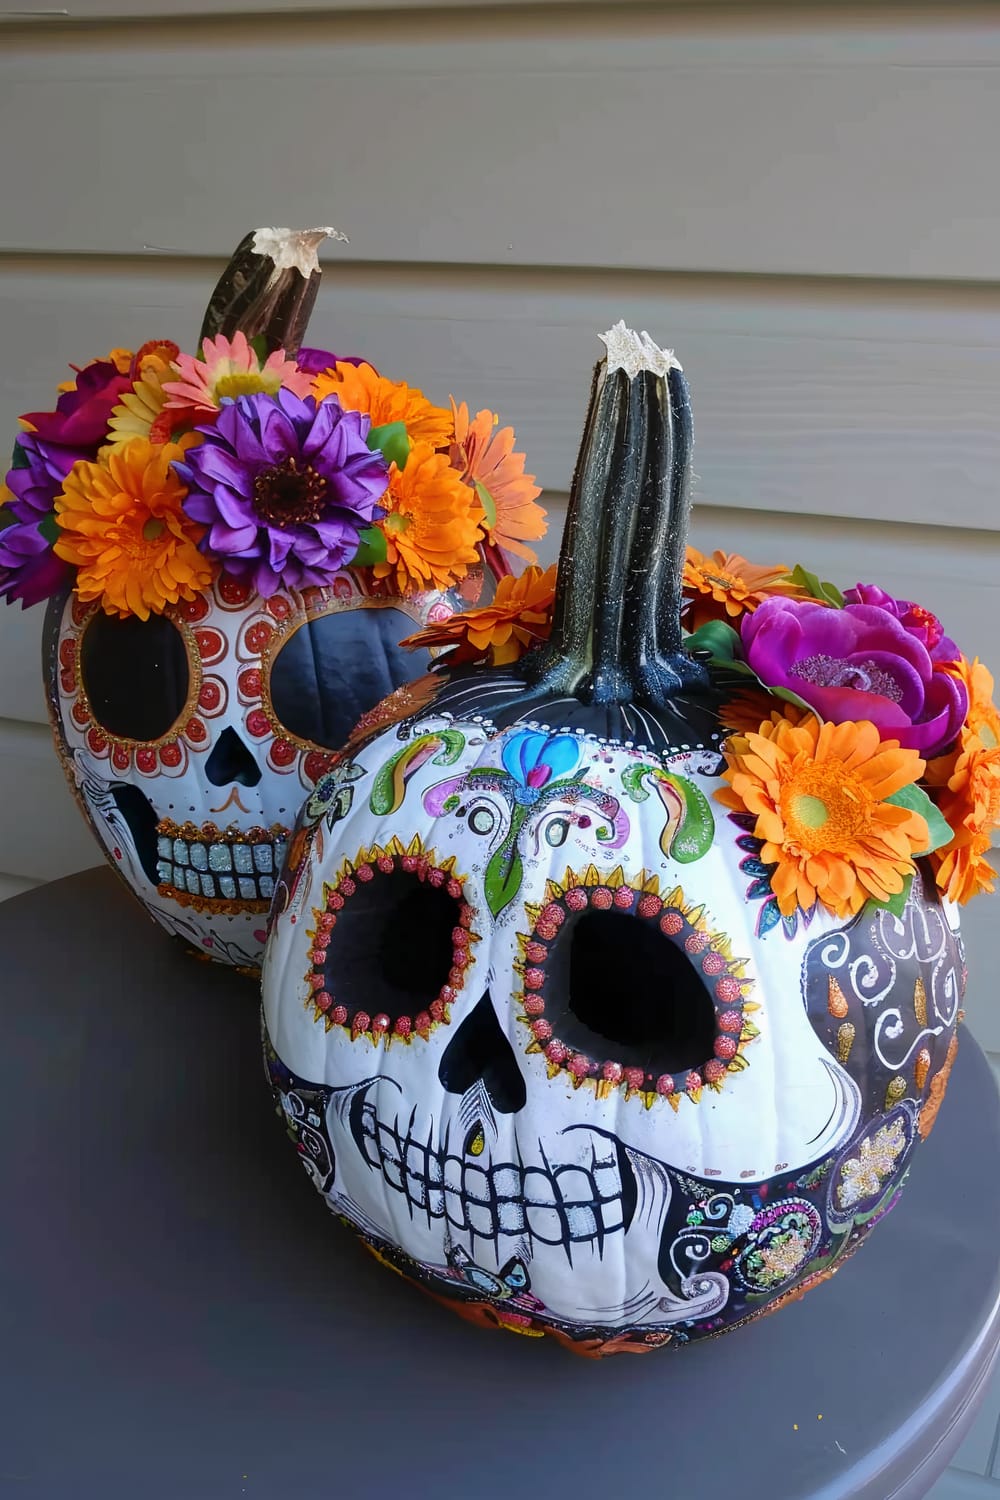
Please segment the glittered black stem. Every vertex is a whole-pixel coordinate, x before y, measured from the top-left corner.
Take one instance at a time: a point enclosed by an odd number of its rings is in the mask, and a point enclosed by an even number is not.
[[[665,705],[674,693],[706,684],[707,672],[683,649],[681,625],[682,583],[690,505],[691,419],[686,381],[677,367],[664,376],[645,369],[631,379],[622,368],[610,372],[602,362],[596,370],[579,459],[573,481],[559,565],[553,624],[549,642],[525,661],[525,676],[545,690],[596,704],[639,702],[654,707]]]
[[[210,297],[199,336],[201,341],[223,335],[230,339],[239,330],[250,340],[260,336],[266,341],[268,354],[280,348],[293,359],[302,344],[321,280],[319,269],[305,277],[296,266],[278,270],[271,256],[253,251],[257,231],[251,231],[238,245]]]

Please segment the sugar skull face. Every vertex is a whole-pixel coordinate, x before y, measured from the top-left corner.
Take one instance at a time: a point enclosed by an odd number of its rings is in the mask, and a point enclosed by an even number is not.
[[[422,662],[396,645],[405,634],[450,606],[434,594],[407,599],[365,595],[353,574],[344,571],[329,588],[281,593],[265,601],[247,585],[220,576],[208,594],[147,619],[111,617],[73,597],[53,603],[47,623],[46,651],[50,709],[66,774],[107,855],[155,919],[209,957],[255,968],[262,952],[265,918],[295,812],[355,723],[385,695],[421,670]]]
[[[756,840],[713,799],[720,768],[719,731],[671,733],[654,750],[566,727],[429,713],[376,738],[327,777],[307,804],[298,860],[285,876],[264,974],[265,1018],[273,1083],[305,1164],[329,1203],[401,1270],[484,1321],[554,1333],[584,1351],[689,1340],[739,1323],[830,1270],[893,1203],[949,1065],[963,978],[958,934],[932,895],[916,891],[901,917],[781,919],[761,871]]]

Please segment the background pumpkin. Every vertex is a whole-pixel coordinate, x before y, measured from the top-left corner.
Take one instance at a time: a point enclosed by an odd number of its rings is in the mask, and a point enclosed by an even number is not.
[[[260,965],[266,912],[297,808],[360,717],[414,674],[414,659],[397,644],[414,626],[451,612],[483,587],[483,569],[473,569],[459,592],[397,594],[390,581],[376,582],[367,567],[342,570],[326,588],[282,589],[264,600],[248,582],[217,574],[208,592],[147,619],[114,617],[65,593],[49,601],[43,643],[43,674],[57,749],[75,797],[108,859],[157,922],[209,958],[250,968]],[[258,231],[240,242],[209,300],[199,340],[241,332],[269,353],[279,348],[293,358],[299,351],[321,278],[315,247],[328,231]]]
[[[548,1332],[584,1354],[687,1342],[739,1324],[830,1273],[894,1202],[916,1142],[931,1126],[953,1055],[964,969],[957,929],[922,868],[901,917],[884,910],[841,921],[822,908],[781,920],[748,822],[718,803],[727,702],[741,680],[685,653],[680,618],[690,459],[690,415],[685,381],[673,357],[619,326],[597,371],[564,536],[551,641],[510,669],[445,673],[432,701],[354,748],[307,801],[299,841],[279,888],[263,974],[265,1045],[273,1086],[301,1158],[320,1191],[378,1255],[474,1320],[526,1332]]]

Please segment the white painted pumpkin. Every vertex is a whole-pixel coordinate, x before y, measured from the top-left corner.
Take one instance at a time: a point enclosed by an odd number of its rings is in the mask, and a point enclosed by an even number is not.
[[[779,918],[748,822],[718,804],[722,710],[734,683],[682,650],[680,580],[688,508],[689,412],[680,367],[645,340],[619,336],[597,374],[563,547],[551,643],[512,668],[453,673],[417,713],[385,705],[382,724],[315,786],[277,893],[263,976],[264,1043],[274,1089],[303,1163],[326,1200],[380,1257],[473,1320],[529,1333],[547,1332],[587,1355],[686,1342],[739,1324],[825,1276],[894,1202],[918,1137],[929,1129],[950,1067],[963,978],[958,931],[927,880],[918,879],[902,916]]]

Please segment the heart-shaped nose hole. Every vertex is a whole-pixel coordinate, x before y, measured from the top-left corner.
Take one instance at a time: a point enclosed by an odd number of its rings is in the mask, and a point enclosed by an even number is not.
[[[253,755],[232,727],[227,727],[220,736],[205,765],[206,778],[215,786],[224,786],[236,783],[246,787],[254,787],[260,782],[262,773]]]

